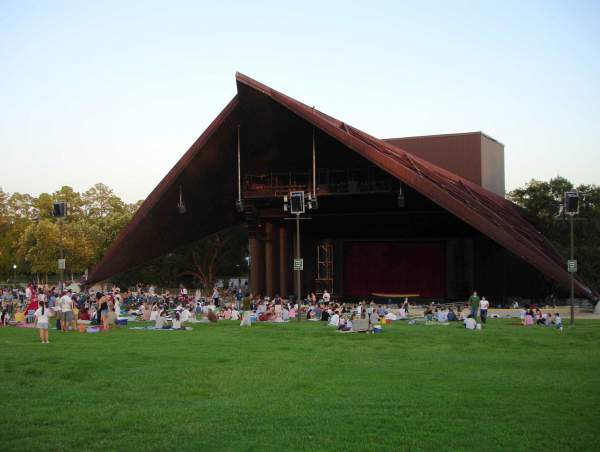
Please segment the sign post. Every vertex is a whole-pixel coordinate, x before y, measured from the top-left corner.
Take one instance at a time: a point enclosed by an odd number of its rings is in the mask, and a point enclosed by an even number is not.
[[[579,213],[579,193],[576,191],[570,191],[565,193],[564,198],[564,211],[570,218],[570,258],[567,267],[570,274],[570,325],[574,325],[574,275],[577,270],[577,262],[574,257],[574,216]]]
[[[297,294],[296,295],[298,305],[298,309],[297,314],[299,323],[301,320],[301,278],[302,264],[298,268],[296,264],[297,262],[302,263],[301,255],[300,238],[300,213],[296,213],[296,257],[294,261],[294,267],[296,275]]]
[[[296,224],[296,246],[293,269],[296,277],[296,296],[298,307],[298,321],[301,321],[301,309],[302,305],[301,294],[301,273],[303,270],[303,260],[301,256],[300,227],[301,214],[305,213],[305,208],[312,209],[317,208],[317,199],[310,192],[306,198],[304,191],[291,191],[288,199],[288,196],[284,196],[284,211],[288,211],[295,216]],[[295,218],[285,218],[291,220]],[[302,218],[306,220],[311,218]]]
[[[305,211],[305,197],[303,191],[291,191],[289,197],[289,207],[290,213],[295,215],[296,219],[296,246],[294,262],[294,270],[296,278],[296,296],[298,307],[298,313],[297,311],[298,321],[301,321],[301,272],[303,269],[303,261],[301,257],[300,228],[300,217]],[[285,206],[284,210],[288,208]],[[284,198],[286,202],[288,201]]]

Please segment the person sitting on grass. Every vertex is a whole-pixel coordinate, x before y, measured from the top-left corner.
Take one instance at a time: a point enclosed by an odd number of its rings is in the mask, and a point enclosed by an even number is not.
[[[340,317],[337,311],[331,315],[331,316],[328,323],[328,326],[333,326],[337,328],[339,326],[340,318]]]
[[[176,312],[172,321],[172,329],[176,330],[185,329],[185,327],[182,327],[181,324],[181,317],[179,312]]]
[[[534,324],[534,313],[532,309],[529,309],[526,314],[524,319],[524,323],[522,323],[526,326],[529,326]]]
[[[77,323],[78,328],[80,333],[84,333],[86,330],[87,324],[88,326],[91,322],[91,317],[88,309],[84,307],[79,313]]]
[[[458,305],[457,308],[456,314],[458,321],[464,321],[466,317],[464,315],[461,305]]]
[[[189,321],[189,320],[191,317],[191,313],[187,305],[186,306],[181,312],[180,318],[182,323]]]
[[[394,313],[395,312],[389,311],[391,312],[387,312],[384,317],[385,319],[391,321],[395,321],[399,319],[400,318],[399,315]],[[401,310],[402,309],[398,310],[401,311]]]
[[[536,308],[535,311],[535,323],[538,325],[543,325],[545,324],[545,320],[542,311],[538,308]]]
[[[448,321],[448,314],[443,308],[438,310],[436,320],[440,323],[447,323]]]
[[[152,306],[149,320],[152,321],[157,321],[159,316],[160,316],[160,311],[159,307],[157,303],[156,303]]]
[[[453,309],[450,307],[448,311],[447,317],[447,321],[449,322],[456,321],[458,320],[456,315]]]
[[[216,323],[218,320],[218,318],[213,309],[208,309],[207,313],[208,319],[211,323]]]
[[[161,309],[163,310],[158,311],[155,322],[155,329],[162,329],[164,328],[166,323],[167,313],[165,309]]]
[[[477,327],[477,323],[474,317],[470,315],[464,321],[464,325],[466,329],[475,330]]]
[[[425,310],[424,313],[426,324],[431,324],[433,319],[433,312],[431,308],[431,307],[428,306]]]
[[[369,329],[372,330],[375,325],[379,325],[380,323],[380,317],[376,309],[373,309],[370,315],[369,316]]]
[[[350,319],[341,319],[338,327],[338,331],[343,332],[348,332],[352,331],[352,320],[356,319],[356,314],[353,314]]]
[[[289,307],[287,303],[285,303],[282,305],[281,316],[282,321],[286,322],[289,321],[290,316],[289,314],[290,312]]]

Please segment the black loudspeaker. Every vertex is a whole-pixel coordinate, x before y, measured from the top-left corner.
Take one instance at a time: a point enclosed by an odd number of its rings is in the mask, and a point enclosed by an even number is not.
[[[66,215],[66,204],[63,200],[59,202],[55,202],[53,205],[53,216],[56,217],[65,217]]]
[[[300,191],[295,191],[290,193],[290,212],[293,214],[301,214],[305,212],[304,192]]]
[[[574,191],[575,192],[565,192],[565,203],[564,210],[565,208],[565,213],[570,214],[579,214],[579,196],[578,192]]]

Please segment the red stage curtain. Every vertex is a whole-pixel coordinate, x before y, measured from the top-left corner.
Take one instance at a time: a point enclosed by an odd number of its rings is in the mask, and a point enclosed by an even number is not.
[[[345,242],[344,247],[344,294],[351,296],[358,296],[365,297],[377,292],[396,293],[416,293],[429,298],[441,298],[445,296],[445,278],[446,272],[444,242]]]

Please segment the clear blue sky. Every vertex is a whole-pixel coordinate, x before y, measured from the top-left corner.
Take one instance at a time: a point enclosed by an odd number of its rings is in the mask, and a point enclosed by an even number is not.
[[[55,190],[66,183],[81,191],[101,180],[129,202],[146,196],[235,93],[234,73],[238,70],[380,138],[481,130],[505,144],[507,189],[517,187],[532,178],[545,179],[560,174],[578,183],[600,183],[600,2],[505,1],[381,2],[199,2],[114,2],[0,1],[0,185],[5,191],[37,193]]]

